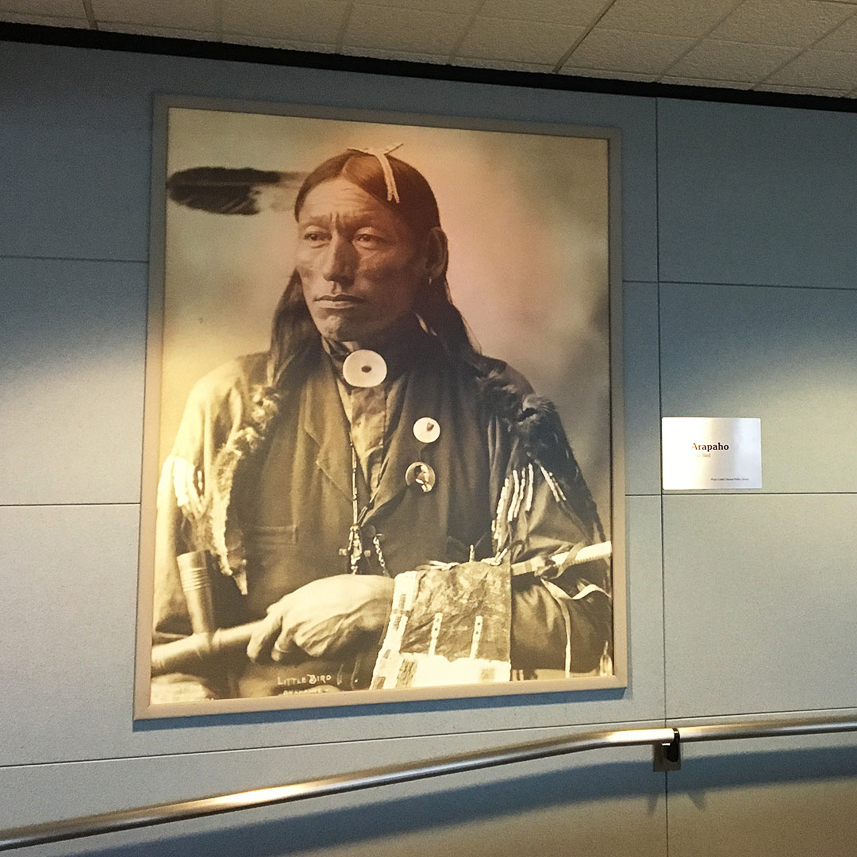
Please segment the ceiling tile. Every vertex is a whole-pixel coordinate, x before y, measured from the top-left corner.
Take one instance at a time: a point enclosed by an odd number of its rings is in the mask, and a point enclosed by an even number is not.
[[[794,94],[818,95],[830,97],[842,97],[848,94],[848,89],[829,89],[817,87],[786,86],[776,84],[762,83],[753,88],[761,91]]]
[[[689,77],[712,80],[758,82],[764,79],[798,53],[798,49],[780,46],[742,44],[734,42],[706,39],[697,44],[692,50],[668,70],[671,76]]]
[[[362,48],[377,48],[435,55],[448,55],[464,32],[469,21],[469,17],[439,12],[408,9],[397,9],[393,15],[388,7],[359,4],[354,5],[343,38],[343,46]]]
[[[257,35],[262,38],[292,41],[315,42],[325,44],[336,43],[345,14],[347,3],[343,0],[280,0],[276,4],[265,0],[223,0],[222,10],[223,34],[231,33]]]
[[[598,25],[615,30],[634,31],[701,38],[738,6],[741,0],[616,0],[601,20]]]
[[[808,2],[804,0],[744,0],[746,1],[709,34],[710,38],[729,41],[806,48],[854,14],[853,7],[828,3]]]
[[[159,27],[214,32],[219,29],[219,0],[193,0],[193,2],[178,2],[147,0],[92,0],[93,15],[98,22],[119,22],[150,25]]]
[[[749,89],[753,85],[745,81],[736,81],[705,79],[667,75],[659,79],[659,83],[675,85],[702,87],[712,87],[745,90]]]
[[[694,39],[674,36],[611,30],[599,26],[590,32],[570,57],[563,70],[586,68],[645,74],[658,75],[694,44]]]
[[[84,7],[81,0],[0,0],[0,15],[3,20],[11,20],[5,13],[12,13],[29,16],[49,16],[69,18],[86,18]]]
[[[302,51],[314,53],[333,53],[337,50],[335,43],[321,43],[267,38],[242,34],[224,34],[221,39],[225,43],[275,49]]]
[[[474,58],[482,58],[541,64],[555,64],[572,45],[586,32],[584,28],[567,27],[537,22],[510,21],[477,16],[458,50],[456,55]]]
[[[88,20],[84,15],[75,18],[62,16],[38,15],[4,11],[0,11],[0,21],[9,23],[28,24],[55,27],[84,28],[88,27]]]
[[[769,78],[768,83],[837,89],[842,88],[850,90],[857,86],[857,53],[811,50],[805,52]]]
[[[447,55],[419,53],[387,49],[350,47],[346,46],[340,51],[343,55],[384,59],[421,63],[444,64],[448,61]]]
[[[516,71],[549,73],[553,71],[554,63],[533,63],[470,57],[458,57],[452,62],[453,66]]]
[[[651,73],[636,73],[632,72],[584,68],[572,68],[564,67],[560,74],[571,76],[575,76],[583,79],[588,78],[607,79],[628,81],[651,82],[655,80],[658,75]]]
[[[854,17],[852,17],[830,34],[826,36],[813,46],[813,49],[850,52],[857,52],[857,12]]]
[[[213,42],[220,42],[220,36],[218,32],[214,31],[196,30],[155,26],[143,24],[110,21],[99,23],[99,30],[101,31],[168,38],[199,40]]]
[[[378,4],[388,7],[392,10],[407,9],[414,9],[429,12],[445,12],[462,15],[472,15],[483,0],[383,0]],[[391,10],[391,15],[396,13]]]
[[[610,4],[610,0],[554,0],[486,0],[479,10],[481,16],[489,17],[563,24],[570,26],[590,27],[598,17]]]

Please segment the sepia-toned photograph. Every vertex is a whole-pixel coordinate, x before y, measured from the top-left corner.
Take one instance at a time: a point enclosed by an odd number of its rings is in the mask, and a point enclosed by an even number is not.
[[[624,533],[618,331],[618,137],[612,130],[481,123],[426,117],[180,100],[159,103],[154,144],[151,283],[146,397],[136,702],[137,717],[573,690],[625,686]]]

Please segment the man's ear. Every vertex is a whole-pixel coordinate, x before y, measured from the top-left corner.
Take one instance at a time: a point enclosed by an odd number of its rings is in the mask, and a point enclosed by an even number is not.
[[[448,242],[447,237],[443,230],[439,227],[435,227],[430,230],[427,237],[426,256],[426,270],[429,276],[432,280],[443,274],[446,270],[448,263]]]

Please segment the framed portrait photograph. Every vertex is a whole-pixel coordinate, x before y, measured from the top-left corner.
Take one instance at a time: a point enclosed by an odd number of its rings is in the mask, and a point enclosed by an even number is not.
[[[156,105],[135,715],[145,717],[622,687],[626,682],[626,644],[620,320],[619,136],[616,130],[193,99],[163,98]]]

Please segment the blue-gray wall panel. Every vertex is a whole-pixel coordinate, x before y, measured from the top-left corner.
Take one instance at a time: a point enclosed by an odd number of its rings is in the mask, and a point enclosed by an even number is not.
[[[733,857],[746,854],[755,857],[802,857],[806,855],[852,855],[857,833],[857,735],[840,735],[733,741],[722,744],[685,744],[682,771],[668,774],[669,794],[669,857]]]
[[[761,417],[764,492],[854,491],[857,487],[857,452],[853,440],[857,396],[857,292],[846,290],[687,285],[667,284],[661,286],[662,403],[664,416]]]
[[[138,263],[92,262],[0,258],[0,388],[4,405],[0,410],[0,473],[0,504],[139,502],[146,321],[146,265]]]
[[[656,497],[631,498],[628,511],[631,626],[631,687],[623,690],[384,705],[183,719],[132,724],[132,701],[136,603],[138,510],[135,506],[0,507],[0,556],[4,556],[4,621],[0,626],[0,688],[0,718],[4,736],[0,766],[154,754],[185,753],[275,745],[313,745],[330,740],[350,741],[503,729],[657,719],[664,716],[661,606],[660,503]]]
[[[328,857],[468,854],[492,856],[507,853],[562,855],[662,857],[665,846],[664,776],[652,773],[648,748],[625,748],[453,776],[287,806],[269,808],[37,849],[27,854],[123,854],[127,857],[182,854],[191,857],[310,854]],[[356,746],[335,743],[319,749],[320,765],[307,764],[307,751],[267,750],[0,770],[0,788],[9,798],[0,809],[0,827],[7,818],[19,823],[113,807],[283,782],[331,769],[337,771],[376,763],[377,756],[417,758],[461,750],[475,742],[447,737],[396,749],[366,741]],[[498,733],[480,741],[478,746],[494,746],[528,737],[549,737],[527,733]]]
[[[627,494],[660,494],[660,403],[658,307],[658,284],[625,282],[623,294],[623,350],[625,425],[625,489]]]
[[[852,250],[857,226],[857,160],[853,157],[857,122],[856,114],[661,99],[658,104],[659,238],[661,280],[684,282],[714,282],[856,288],[857,284],[857,256]]]
[[[136,599],[138,510],[134,505],[117,506],[37,506],[0,508],[0,554],[2,558],[4,615],[0,627],[0,722],[2,730],[0,766],[32,761],[111,756],[123,753],[117,733],[129,733],[134,667],[134,603]]]
[[[148,226],[152,93],[164,93],[463,116],[530,122],[619,126],[623,135],[623,257],[626,277],[638,280],[656,280],[655,163],[654,100],[581,94],[269,66],[5,43],[0,54],[0,106],[4,115],[4,134],[0,143],[0,161],[14,164],[0,187],[0,255],[146,260],[148,256]]]
[[[857,706],[857,686],[854,682],[854,605],[857,601],[857,577],[854,573],[854,558],[857,553],[857,495],[753,495],[677,496],[664,497],[664,574],[667,716],[678,717],[803,710]]]

